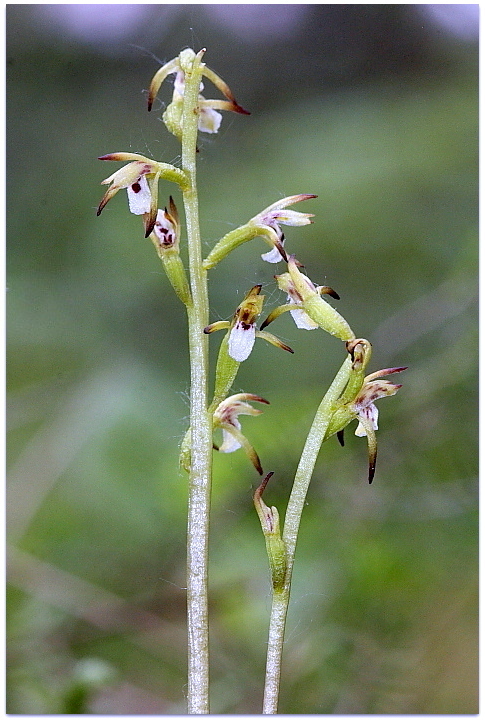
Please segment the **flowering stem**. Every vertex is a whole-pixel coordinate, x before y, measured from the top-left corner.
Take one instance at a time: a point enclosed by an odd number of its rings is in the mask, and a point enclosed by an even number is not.
[[[207,592],[208,544],[212,459],[212,419],[207,410],[208,356],[208,337],[202,332],[208,323],[208,305],[207,272],[203,269],[198,212],[198,201],[196,183],[196,153],[198,116],[197,112],[199,89],[202,76],[201,52],[194,59],[191,68],[185,69],[185,85],[183,110],[182,167],[190,183],[183,192],[188,242],[189,269],[192,300],[187,306],[191,381],[190,404],[191,449],[188,514],[187,549],[188,662],[188,714],[209,714],[208,606]]]
[[[263,710],[263,714],[277,714],[279,687],[281,672],[281,664],[286,618],[289,603],[292,572],[299,526],[308,488],[319,452],[324,439],[331,417],[332,406],[343,391],[348,381],[351,368],[351,359],[347,356],[321,403],[317,411],[306,441],[297,470],[286,512],[284,528],[282,537],[286,548],[287,569],[283,588],[273,592],[273,596],[269,632]]]

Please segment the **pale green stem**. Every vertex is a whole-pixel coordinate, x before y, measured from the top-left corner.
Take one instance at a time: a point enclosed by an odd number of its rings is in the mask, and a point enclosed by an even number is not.
[[[187,555],[188,658],[188,714],[209,714],[208,600],[208,546],[212,453],[212,418],[207,412],[208,356],[208,337],[202,332],[208,323],[208,304],[207,275],[202,263],[196,180],[197,111],[199,88],[202,76],[200,58],[196,56],[191,73],[186,73],[183,111],[182,166],[190,185],[183,192],[187,232],[190,280],[192,301],[187,307],[191,380],[190,401],[191,459],[189,489]]]
[[[299,527],[308,488],[319,452],[327,431],[331,416],[332,406],[344,390],[348,380],[351,368],[351,358],[347,357],[327,392],[317,411],[306,441],[297,470],[286,512],[284,528],[282,537],[285,544],[287,556],[287,567],[284,588],[273,593],[269,632],[265,686],[263,708],[263,714],[277,714],[282,654],[286,619],[290,595],[292,571]]]

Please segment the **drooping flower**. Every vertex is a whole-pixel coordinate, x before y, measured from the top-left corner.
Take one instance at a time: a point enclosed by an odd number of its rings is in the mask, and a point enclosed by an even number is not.
[[[310,219],[314,215],[291,210],[286,210],[286,206],[302,201],[318,197],[313,194],[301,194],[284,198],[269,206],[241,226],[232,230],[218,241],[203,263],[203,267],[207,270],[218,264],[223,258],[240,245],[259,236],[272,248],[268,253],[262,254],[262,258],[271,263],[276,263],[282,260],[288,260],[284,247],[284,235],[279,224],[297,226],[301,226],[313,223]]]
[[[336,405],[326,433],[325,439],[336,433],[339,441],[343,446],[343,433],[346,426],[354,419],[359,421],[354,435],[361,437],[366,435],[368,444],[369,464],[368,482],[372,483],[375,472],[377,453],[377,444],[375,432],[378,428],[378,410],[374,402],[381,398],[395,395],[402,385],[383,380],[381,377],[404,371],[408,367],[395,367],[383,369],[363,377],[364,370],[370,360],[371,346],[366,339],[355,339],[347,343],[347,348],[352,358],[352,370],[347,385]]]
[[[211,333],[216,330],[229,329],[228,346],[228,352],[232,359],[238,362],[246,360],[250,354],[254,345],[256,337],[262,338],[273,345],[293,353],[292,349],[283,343],[274,335],[257,329],[256,321],[262,310],[265,296],[260,294],[262,285],[255,285],[248,293],[236,310],[231,322],[227,321],[219,321],[204,328],[204,333]]]
[[[127,189],[128,200],[130,211],[136,215],[143,215],[145,231],[145,238],[149,235],[155,226],[158,209],[158,180],[162,177],[175,182],[183,187],[188,183],[185,174],[179,169],[169,164],[156,162],[140,154],[121,152],[109,154],[99,157],[99,160],[118,161],[132,161],[101,182],[104,185],[110,185],[98,206],[97,213],[98,217],[111,198],[121,189]]]
[[[321,294],[326,294],[338,300],[338,295],[330,286],[315,286],[311,280],[298,269],[297,262],[294,256],[289,256],[288,261],[288,272],[274,277],[277,281],[279,288],[288,294],[288,303],[275,308],[260,327],[263,329],[284,312],[290,312],[298,328],[312,330],[319,327],[342,340],[349,340],[354,338],[354,334],[345,319],[331,306],[321,298]]]
[[[185,68],[189,68],[196,56],[195,52],[190,49],[186,49],[178,56],[162,66],[156,73],[151,82],[148,97],[148,111],[152,109],[153,103],[163,81],[171,74],[175,74],[174,88],[172,100],[163,115],[163,119],[169,131],[181,139],[182,127],[181,128],[185,83]],[[222,117],[218,110],[223,110],[246,114],[250,114],[237,103],[229,87],[218,75],[203,64],[203,75],[213,83],[221,92],[227,100],[208,100],[199,94],[198,119],[198,129],[203,132],[212,133],[217,133],[221,123]],[[203,83],[201,83],[199,91],[203,91]]]
[[[214,447],[219,451],[225,453],[230,453],[242,447],[243,448],[258,472],[262,475],[263,472],[259,458],[254,449],[246,438],[241,432],[241,425],[237,417],[242,414],[255,416],[262,413],[262,411],[251,406],[247,401],[260,402],[260,403],[269,404],[269,402],[260,396],[248,393],[240,393],[228,397],[218,405],[214,412],[214,427],[222,429],[223,443],[218,447]]]
[[[313,223],[310,219],[315,215],[292,210],[287,210],[286,206],[305,200],[318,197],[313,194],[299,194],[282,199],[269,206],[256,216],[249,221],[258,226],[266,226],[274,230],[278,237],[281,246],[284,246],[284,235],[280,227],[280,224],[291,226],[301,226]],[[269,252],[261,255],[262,260],[272,263],[277,263],[283,260],[287,260],[286,254],[283,254],[276,244]]]

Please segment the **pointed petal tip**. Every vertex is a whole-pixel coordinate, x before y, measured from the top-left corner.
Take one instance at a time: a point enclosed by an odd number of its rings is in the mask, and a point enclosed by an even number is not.
[[[370,451],[369,462],[368,482],[370,485],[373,481],[375,474],[377,454],[377,450],[373,450],[375,451]]]
[[[404,367],[394,367],[381,370],[379,373],[383,375],[388,375],[401,372],[408,369],[407,365],[406,367],[402,366]]]
[[[145,233],[144,238],[148,238],[154,229],[156,220],[156,217],[153,221],[153,219],[149,221],[148,222],[145,227]]]
[[[128,154],[121,152],[116,152],[114,153],[109,153],[102,156],[98,157],[99,160],[126,160],[126,155]]]
[[[287,261],[288,263],[288,257],[284,248],[281,242],[279,241],[275,242],[275,246],[278,251],[286,263]]]
[[[105,207],[112,196],[110,195],[108,190],[107,192],[103,197],[100,202],[97,209],[96,215],[99,216],[104,208]]]
[[[262,493],[265,489],[268,482],[273,475],[274,473],[273,471],[269,471],[265,476],[260,485],[256,490],[254,494],[255,498],[261,498]]]
[[[330,296],[336,300],[340,300],[340,296],[339,295],[335,290],[328,286],[323,286],[316,289],[321,291],[319,292]]]

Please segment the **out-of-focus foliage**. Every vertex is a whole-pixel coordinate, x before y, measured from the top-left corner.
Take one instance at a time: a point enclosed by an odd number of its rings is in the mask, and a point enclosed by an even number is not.
[[[281,197],[297,193],[319,194],[299,210],[315,213],[314,226],[287,229],[287,243],[315,282],[334,286],[342,297],[338,307],[357,333],[374,342],[372,369],[408,364],[398,396],[380,403],[379,455],[374,485],[366,484],[366,443],[348,432],[344,450],[332,439],[323,447],[310,490],[299,539],[285,649],[280,711],[291,714],[469,714],[477,712],[477,580],[476,461],[477,49],[474,40],[433,23],[417,5],[344,5],[256,6],[256,21],[246,6],[61,6],[9,5],[7,14],[8,124],[8,242],[9,608],[8,711],[15,714],[66,713],[146,714],[183,712],[186,667],[184,581],[186,480],[177,467],[178,446],[186,428],[188,380],[184,309],[173,295],[150,243],[120,193],[97,219],[94,211],[104,190],[98,183],[116,168],[95,158],[122,149],[176,163],[179,150],[159,120],[169,89],[149,116],[143,92],[159,64],[186,46],[207,47],[206,62],[226,79],[251,117],[225,115],[219,135],[200,139],[199,174],[203,242],[207,250],[226,232]],[[212,699],[214,713],[259,713],[261,702],[270,594],[264,543],[250,497],[258,479],[242,452],[215,456],[211,551]],[[272,402],[259,419],[244,419],[244,429],[267,468],[275,471],[265,497],[283,513],[299,455],[315,410],[342,359],[342,344],[322,333],[298,331],[287,314],[274,323],[274,331],[295,349],[294,357],[260,341],[242,367],[234,389],[260,394]],[[212,320],[229,317],[251,285],[262,282],[268,309],[283,301],[271,277],[277,270],[259,259],[268,248],[259,238],[240,248],[211,272]],[[117,22],[88,16],[101,7],[118,9]],[[65,25],[75,7],[84,8],[84,23]],[[209,339],[214,356],[221,335]],[[161,185],[161,199],[174,189]]]

